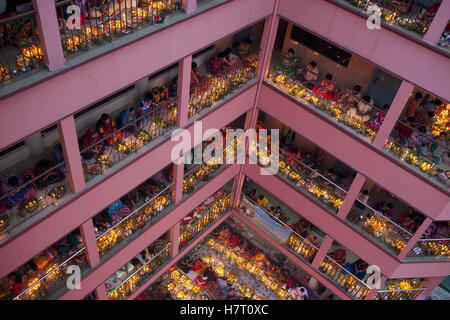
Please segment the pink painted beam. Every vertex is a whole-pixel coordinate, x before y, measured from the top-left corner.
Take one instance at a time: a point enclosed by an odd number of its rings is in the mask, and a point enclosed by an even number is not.
[[[324,285],[341,299],[344,300],[352,300],[351,298],[329,280],[316,270],[302,260],[296,255],[273,239],[268,235],[257,227],[250,221],[241,214],[234,210],[232,214],[245,224],[256,233],[268,242],[269,244],[280,252],[297,265],[302,269],[315,278],[323,285]]]
[[[183,7],[185,10],[187,15],[189,15],[197,10],[197,0],[183,0],[182,3],[183,3]]]
[[[178,61],[178,85],[177,90],[178,98],[177,115],[177,126],[181,128],[187,124],[188,120],[188,108],[190,93],[191,72],[192,56],[190,55]]]
[[[448,205],[449,193],[425,178],[415,173],[405,165],[391,158],[382,151],[356,137],[339,126],[334,122],[325,118],[317,112],[302,104],[298,101],[270,85],[264,84],[261,91],[259,108],[263,111],[274,117],[304,137],[342,161],[350,167],[364,175],[426,215],[436,220],[450,220],[450,211],[442,211]]]
[[[138,289],[131,295],[126,300],[133,300],[137,297],[144,291],[156,280],[162,275],[166,272],[169,267],[172,266],[190,251],[206,237],[217,227],[221,225],[225,220],[229,218],[233,211],[230,210],[217,220],[213,224],[207,228],[195,239],[180,252],[173,259],[157,272],[150,278]]]
[[[219,40],[259,21],[272,13],[274,0],[233,0],[189,18],[106,54],[23,91],[2,100],[0,106],[0,150],[17,142],[26,137],[115,93],[135,82],[176,62],[183,58],[196,52],[201,48],[205,48]],[[36,105],[36,101],[40,101],[38,109]],[[148,54],[151,47],[152,54]]]
[[[179,244],[180,226],[180,222],[177,222],[175,225],[170,228],[170,240],[171,244],[170,253],[172,258],[173,258],[178,255],[179,251]]]
[[[93,220],[89,219],[80,226],[80,230],[86,249],[89,266],[93,268],[100,263],[100,257],[98,252],[98,248],[94,229]]]
[[[81,191],[85,188],[85,181],[82,166],[77,134],[74,120],[74,116],[69,116],[58,123],[58,129],[65,161],[70,185],[72,192],[77,193]]]
[[[167,140],[162,143],[94,186],[60,207],[53,213],[21,234],[4,243],[0,248],[0,256],[2,260],[0,267],[0,278],[27,261],[33,256],[49,246],[92,217],[122,196],[148,179],[171,163],[170,154],[176,142]],[[202,117],[203,123],[203,133],[210,128],[221,128],[233,121],[250,109],[254,100],[256,91],[256,83],[238,95],[232,98],[225,103],[213,108],[214,112],[210,112]],[[193,123],[186,127],[193,138]],[[51,234],[47,230],[52,230]],[[18,252],[17,248],[22,248]]]
[[[106,288],[104,283],[103,283],[95,289],[96,295],[97,296],[97,300],[107,300],[107,295]]]
[[[348,192],[345,197],[343,202],[337,214],[338,217],[344,220],[352,208],[355,201],[358,197],[362,187],[366,181],[366,177],[359,173],[357,173]]]
[[[34,10],[36,10],[37,26],[39,33],[40,44],[43,51],[43,60],[51,72],[54,71],[65,66],[66,62],[64,56],[63,51],[56,13],[55,2],[52,0],[32,0]]]
[[[158,221],[129,244],[94,270],[81,281],[81,290],[72,290],[67,292],[59,298],[63,300],[69,299],[70,300],[82,298],[103,282],[111,275],[135,256],[147,246],[155,241],[190,212],[201,204],[207,198],[219,189],[230,180],[237,175],[239,169],[239,165],[232,165],[212,179],[179,205],[172,210],[168,215]]]
[[[441,36],[445,30],[450,19],[450,0],[443,0],[441,3],[439,8],[428,30],[424,36],[423,40],[433,45],[437,44]]]
[[[373,242],[355,230],[336,216],[330,213],[314,202],[308,197],[277,176],[260,176],[260,166],[246,164],[244,167],[244,174],[257,184],[268,191],[276,198],[290,208],[300,216],[306,219],[342,245],[347,248],[368,263],[380,266],[382,273],[389,277],[399,268],[411,277],[418,277],[427,274],[420,269],[424,265],[434,265],[428,269],[428,276],[432,275],[439,276],[449,270],[450,262],[440,263],[435,262],[431,263],[406,263],[402,264],[394,257],[382,249]],[[403,273],[402,277],[407,277]]]
[[[447,56],[431,50],[425,46],[385,28],[371,30],[366,27],[367,18],[362,17],[325,0],[282,0],[278,10],[280,16],[309,31],[327,40],[397,76],[410,82],[450,102],[450,90],[448,90],[448,76],[450,72],[450,62]]]
[[[418,240],[422,238],[422,236],[426,230],[431,224],[433,222],[432,219],[431,219],[427,217],[416,231],[408,242],[405,247],[400,253],[398,256],[398,258],[401,262],[406,256],[414,247],[417,244]]]
[[[312,268],[316,269],[317,270],[320,266],[326,255],[327,255],[334,240],[328,235],[326,235],[320,246],[318,251],[315,256],[314,259],[311,264]]]

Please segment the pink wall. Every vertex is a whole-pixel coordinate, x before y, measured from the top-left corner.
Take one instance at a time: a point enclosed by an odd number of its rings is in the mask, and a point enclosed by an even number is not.
[[[112,275],[121,267],[128,262],[146,247],[152,243],[190,212],[198,206],[207,198],[238,174],[239,169],[239,165],[232,165],[218,175],[197,191],[175,208],[165,217],[157,222],[128,245],[98,267],[84,279],[82,279],[80,290],[72,290],[65,293],[60,299],[68,300],[78,299],[82,298]]]
[[[450,262],[432,263],[412,263],[402,264],[395,258],[349,226],[336,216],[330,213],[312,201],[298,190],[294,188],[277,176],[263,176],[259,174],[261,168],[257,165],[247,165],[244,165],[244,174],[256,183],[265,189],[276,198],[323,231],[331,237],[366,261],[367,263],[380,266],[381,272],[391,279],[395,271],[402,265],[401,272],[405,272],[409,277],[419,277],[423,274],[428,274],[428,276],[440,276],[447,275],[450,269]],[[423,271],[423,265],[429,265],[426,269],[428,273]]]
[[[334,122],[327,120],[299,102],[271,86],[266,84],[262,87],[259,108],[277,119],[320,147],[333,155],[348,165],[385,188],[423,213],[435,220],[450,220],[450,211],[446,210],[449,201],[448,192],[419,176],[415,174],[404,165],[390,158],[381,151],[355,137],[343,129],[339,128]]]
[[[116,50],[104,55],[53,78],[5,99],[1,101],[0,110],[2,116],[0,120],[0,150],[66,117],[79,111],[140,79],[149,75],[241,29],[263,19],[273,11],[273,0],[262,1],[256,0],[234,0],[195,16]],[[212,25],[216,26],[213,28],[204,28]]]
[[[80,193],[77,197],[59,208],[53,213],[38,223],[4,244],[0,249],[0,255],[2,259],[0,266],[0,278],[18,266],[24,263],[33,256],[67,234],[88,219],[92,217],[116,200],[158,172],[171,163],[171,150],[176,143],[168,140],[135,160],[128,165],[93,187]],[[254,84],[242,93],[216,108],[202,118],[203,124],[203,132],[211,128],[220,129],[246,112],[252,107],[256,92],[256,85]],[[193,124],[190,124],[187,128],[193,137]],[[54,231],[49,234],[48,230]]]
[[[415,84],[420,87],[437,95],[450,102],[450,93],[448,81],[450,72],[450,60],[443,54],[437,53],[418,43],[385,28],[370,30],[366,27],[366,19],[339,7],[325,0],[281,0],[279,10],[280,16],[328,40],[402,78]]]

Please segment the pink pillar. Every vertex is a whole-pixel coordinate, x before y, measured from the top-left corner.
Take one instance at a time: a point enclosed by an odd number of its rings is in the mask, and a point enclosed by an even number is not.
[[[343,202],[337,214],[338,217],[344,220],[350,211],[352,207],[360,192],[360,191],[366,180],[366,177],[359,173],[358,172]]]
[[[428,30],[424,36],[423,40],[433,45],[437,44],[450,19],[450,0],[443,0]]]
[[[170,230],[170,239],[171,243],[170,252],[172,258],[176,257],[178,255],[179,251],[179,236],[180,226],[180,222],[177,222]]]
[[[274,9],[273,14],[265,19],[265,23],[261,42],[260,51],[258,59],[258,69],[257,74],[259,77],[259,86],[260,86],[268,70],[276,37],[277,32],[279,23],[279,17],[277,13],[278,12],[279,0],[277,0],[274,5]]]
[[[312,268],[317,269],[321,266],[320,265],[324,259],[328,252],[333,242],[333,239],[329,236],[327,234],[323,241],[311,264]]]
[[[58,122],[58,129],[66,165],[68,177],[69,177],[70,185],[71,190],[76,193],[84,189],[85,185],[85,181],[82,166],[77,134],[74,119],[72,115]]]
[[[175,183],[174,186],[174,203],[178,203],[181,202],[183,195],[183,190],[184,170],[184,163],[180,163],[182,164],[174,164],[173,167],[173,174]]]
[[[40,44],[43,50],[43,59],[49,70],[54,71],[65,66],[66,62],[64,56],[61,41],[56,13],[55,4],[53,0],[32,0],[33,7],[36,11],[37,22],[37,26],[39,33]]]
[[[89,219],[80,226],[80,231],[86,247],[86,252],[90,267],[93,268],[100,263],[100,257],[98,251],[97,243],[92,219]]]
[[[189,15],[193,12],[197,10],[197,0],[183,0],[182,3],[187,15]]]
[[[373,142],[376,147],[381,148],[383,147],[386,140],[389,136],[395,125],[405,107],[406,104],[411,94],[414,89],[414,85],[406,81],[402,81],[402,83],[382,124]]]
[[[434,278],[430,278],[426,285],[427,289],[423,291],[417,296],[415,300],[423,300],[443,281],[444,281],[446,277],[432,277]]]
[[[104,283],[103,283],[95,289],[96,294],[97,298],[97,300],[108,300],[107,295],[106,288]]]
[[[177,92],[178,96],[177,121],[177,126],[181,128],[187,124],[188,118],[188,108],[190,93],[191,69],[192,60],[192,56],[188,56],[178,61],[178,85]]]
[[[407,243],[405,247],[400,253],[398,256],[398,260],[402,261],[406,256],[413,248],[421,238],[423,234],[433,221],[428,216],[416,231],[411,238]]]

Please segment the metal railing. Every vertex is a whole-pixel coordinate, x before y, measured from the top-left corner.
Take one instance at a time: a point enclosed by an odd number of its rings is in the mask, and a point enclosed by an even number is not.
[[[367,296],[371,290],[369,286],[359,279],[354,275],[344,268],[331,258],[327,255],[322,262],[319,268],[320,271],[346,291],[350,296],[359,300],[363,300]]]
[[[124,240],[134,234],[142,231],[153,219],[155,217],[163,213],[165,208],[172,204],[172,188],[175,183],[171,183],[161,191],[151,198],[152,199],[147,200],[126,216],[96,237],[99,255],[102,256]]]
[[[379,290],[375,296],[374,296],[373,300],[415,300],[418,295],[424,291],[428,289],[426,288],[417,288],[419,289],[400,290],[402,289],[392,290]]]
[[[273,74],[269,73],[267,80],[297,99],[304,104],[311,107],[313,109],[325,114],[329,117],[360,135],[366,139],[372,140],[376,135],[378,130],[374,126],[370,126],[370,121],[375,119],[379,113],[385,114],[385,112],[359,97],[353,96],[358,101],[355,106],[350,106],[343,102],[333,100],[333,98],[327,99],[317,94],[312,90],[308,88],[299,81],[288,77],[280,72]],[[362,103],[367,110],[363,115],[358,114],[358,105]],[[339,90],[336,94],[343,91],[333,84]]]
[[[283,150],[280,154],[279,169],[279,173],[294,183],[301,191],[306,192],[323,203],[335,213],[338,211],[342,204],[347,193],[347,191],[326,177],[318,171],[305,164],[294,156],[287,154],[283,156]]]
[[[39,68],[43,65],[43,52],[39,42],[38,31],[36,24],[36,12],[32,10],[25,13],[15,15],[5,19],[0,20],[0,83],[5,83],[21,74],[23,74]]]
[[[107,2],[101,1],[96,5],[91,1],[85,1],[80,9],[81,18],[80,21],[80,28],[69,28],[67,25],[69,16],[67,12],[68,7],[74,4],[74,1],[70,0],[56,4],[56,9],[60,30],[62,44],[65,54],[69,56],[81,50],[87,50],[91,48],[95,45],[100,45],[105,42],[110,42],[123,35],[132,33],[139,29],[159,23],[163,23],[168,14],[181,8],[182,4],[182,0],[162,0],[158,1],[146,0],[142,1],[128,0],[125,1],[113,0]]]
[[[134,292],[161,266],[171,258],[170,251],[171,243],[169,243],[153,257],[148,261],[131,274],[125,279],[117,286],[113,289],[107,292],[107,296],[109,300],[120,300],[124,299],[128,297]]]
[[[234,91],[247,83],[255,77],[258,63],[258,54],[254,53],[248,57],[229,67],[223,71],[204,80],[199,84],[192,87],[189,102],[189,118],[199,113],[202,109],[212,107],[213,104],[223,99]]]
[[[180,249],[188,245],[192,239],[193,239],[202,231],[226,212],[230,205],[231,194],[228,194],[213,200],[213,202],[204,208],[200,209],[200,208],[194,209],[198,212],[201,211],[201,216],[191,225],[187,227],[185,226],[181,226],[180,230],[179,245]]]
[[[84,159],[82,162],[86,181],[97,175],[103,174],[110,168],[124,159],[133,152],[135,152],[152,140],[158,137],[162,136],[174,126],[176,122],[176,110],[177,100],[175,96],[160,103],[160,107],[149,112],[109,134],[93,144],[85,148],[80,152]],[[132,132],[127,132],[129,128],[133,128]]]
[[[412,250],[408,253],[407,257],[419,257],[428,258],[432,257],[435,258],[439,258],[450,259],[450,238],[443,238],[441,239],[420,239]]]
[[[299,256],[307,262],[311,263],[319,249],[319,248],[312,244],[307,240],[295,231],[288,225],[267,211],[249,198],[243,193],[241,193],[241,197],[244,197],[253,207],[257,207],[265,213],[277,223],[284,228],[290,232],[289,238],[287,243],[282,243],[282,245],[286,245],[290,249],[294,251]],[[257,219],[253,219],[253,216],[248,215],[246,211],[243,207],[246,209],[250,209],[246,206],[244,201],[240,201],[240,205],[239,207],[240,211],[244,216],[253,221],[253,223],[268,234],[271,235],[271,231],[264,227]]]
[[[358,199],[355,200],[360,204],[364,206],[364,209],[362,210],[354,206],[345,219],[353,225],[358,226],[357,230],[361,230],[374,240],[386,244],[398,254],[404,249],[407,243],[411,238],[413,234],[371,207]]]
[[[19,186],[0,197],[0,235],[5,235],[13,229],[38,213],[45,208],[58,205],[70,190],[68,179],[64,173],[65,169],[65,162],[61,162],[26,182],[22,183],[22,177],[16,178]],[[7,180],[0,183],[8,184]]]
[[[421,36],[423,36],[427,31],[434,17],[424,16],[422,19],[417,16],[413,17],[409,15],[412,4],[407,4],[404,2],[398,2],[388,1],[388,7],[385,5],[387,1],[379,0],[339,0],[342,2],[346,2],[357,8],[362,9],[362,12],[366,14],[368,6],[371,4],[376,4],[379,9],[378,14],[380,17],[381,21],[390,25],[396,25],[414,32]],[[430,6],[436,3],[436,1],[428,1],[429,5]],[[421,6],[420,10],[427,9],[427,8]]]
[[[70,266],[75,265],[82,268],[86,267],[88,263],[86,255],[86,247],[83,247],[69,257],[64,260],[58,255],[54,261],[48,262],[42,270],[39,270],[34,274],[24,279],[23,283],[26,287],[26,289],[12,299],[14,300],[40,300],[50,295],[65,285],[67,286],[66,282],[71,273],[67,273],[67,268]]]

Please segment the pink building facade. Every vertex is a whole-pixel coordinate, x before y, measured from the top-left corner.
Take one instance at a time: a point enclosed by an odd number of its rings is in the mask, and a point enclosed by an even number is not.
[[[384,21],[379,30],[366,28],[367,16],[361,8],[349,5],[349,1],[303,0],[214,0],[152,1],[161,4],[138,11],[138,7],[124,8],[128,31],[117,37],[110,28],[102,28],[103,43],[88,44],[94,28],[99,38],[100,27],[85,17],[81,30],[67,38],[58,21],[61,6],[51,0],[33,1],[37,44],[43,49],[38,69],[16,75],[9,65],[9,79],[3,75],[0,102],[0,167],[2,175],[14,170],[20,171],[44,158],[45,141],[55,137],[61,145],[63,163],[54,163],[59,168],[64,164],[63,197],[49,195],[55,189],[46,189],[42,196],[38,196],[39,208],[28,211],[21,205],[6,205],[20,189],[1,193],[4,204],[0,247],[0,278],[5,278],[32,259],[40,267],[37,257],[46,255],[49,247],[75,230],[79,232],[81,246],[65,255],[49,268],[49,263],[11,298],[24,299],[39,282],[45,288],[48,280],[82,255],[85,260],[82,270],[81,289],[68,290],[61,287],[47,295],[41,294],[40,299],[82,299],[95,290],[97,299],[108,299],[105,281],[146,247],[168,232],[170,240],[170,250],[164,264],[129,294],[126,299],[134,299],[216,227],[231,216],[238,218],[292,261],[319,281],[341,299],[379,299],[396,298],[394,291],[409,291],[411,299],[425,299],[450,273],[449,234],[436,239],[425,236],[429,227],[450,222],[449,185],[411,165],[392,156],[386,150],[387,141],[417,90],[441,100],[448,109],[450,99],[449,80],[450,68],[449,51],[437,45],[450,19],[450,0],[443,0],[433,19],[420,36]],[[288,127],[296,134],[353,170],[355,174],[335,213],[323,207],[280,174],[269,176],[260,174],[261,165],[239,164],[223,165],[209,180],[196,184],[191,194],[185,191],[190,172],[182,165],[171,164],[171,151],[177,143],[169,138],[175,128],[187,129],[194,138],[194,120],[202,121],[203,141],[212,136],[212,129],[220,129],[242,118],[244,129],[255,127],[262,114],[267,118],[263,125],[269,129],[267,117],[278,123],[280,129]],[[271,79],[276,58],[294,46],[297,56],[307,52],[292,36],[295,27],[351,55],[350,65],[343,67],[332,62],[344,75],[338,83],[357,84],[348,80],[353,61],[362,61],[352,74],[357,80],[368,74],[367,85],[376,71],[396,78],[397,84],[389,110],[375,135],[369,139],[362,138]],[[83,122],[91,114],[100,115],[94,107],[99,106],[108,113],[114,113],[102,106],[122,103],[123,108],[144,96],[159,76],[171,72],[176,75],[177,95],[167,99],[159,115],[168,125],[148,129],[154,139],[115,159],[110,153],[109,165],[88,163],[81,155],[87,150],[79,146],[79,140],[87,127]],[[246,178],[266,190],[276,199],[324,232],[325,236],[310,262],[294,250],[278,242],[240,213],[241,194]],[[119,245],[103,255],[98,244],[113,233],[98,234],[95,217],[112,203],[168,168],[170,178],[163,194],[168,204]],[[421,223],[392,251],[377,242],[373,233],[360,230],[348,221],[356,199],[368,183],[390,194],[393,198],[422,215]],[[239,35],[244,34],[252,39],[253,58],[236,74],[218,79],[226,81],[236,75],[242,83],[230,93],[214,100],[210,108],[194,110],[196,92],[191,90],[191,64],[239,41]],[[380,266],[383,289],[369,289],[365,294],[351,294],[323,269],[335,242],[369,264]],[[221,215],[204,227],[204,231],[185,246],[180,247],[180,221],[205,200],[227,184],[231,185],[229,204]],[[390,288],[385,285],[392,280],[425,278],[421,288]],[[143,211],[145,206],[138,206],[120,223],[125,224]],[[386,218],[382,223],[390,230],[403,227]],[[145,200],[145,205],[157,206],[155,198]],[[24,151],[24,156],[16,161],[11,155]],[[112,1],[118,3],[120,14],[126,2]],[[320,80],[327,73],[324,66],[319,75]],[[122,101],[121,92],[126,92],[127,98]],[[15,163],[28,162],[19,168]],[[43,176],[53,169],[45,168]],[[317,61],[322,54],[315,51]],[[192,140],[192,147],[200,142]]]

